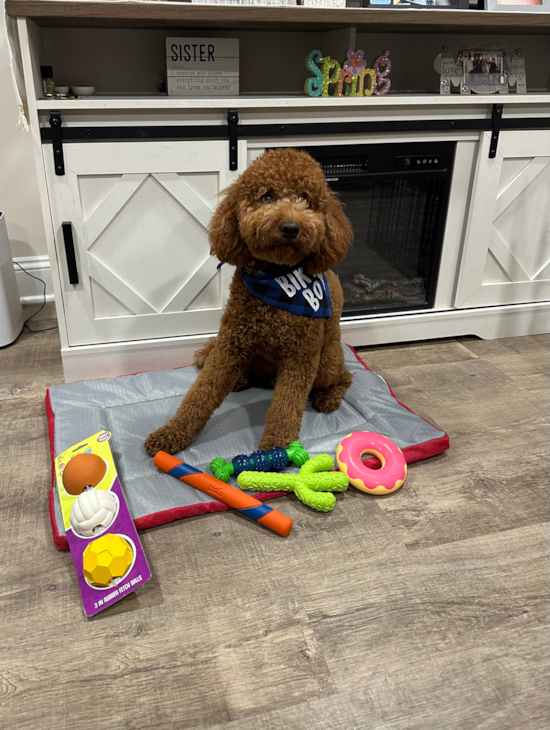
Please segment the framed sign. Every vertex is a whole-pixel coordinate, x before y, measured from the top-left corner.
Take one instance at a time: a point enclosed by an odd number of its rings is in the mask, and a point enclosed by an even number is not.
[[[485,0],[487,10],[492,11],[525,12],[531,13],[536,12],[550,13],[550,0]]]
[[[167,89],[168,95],[177,96],[239,96],[239,40],[226,38],[167,37],[166,43]]]

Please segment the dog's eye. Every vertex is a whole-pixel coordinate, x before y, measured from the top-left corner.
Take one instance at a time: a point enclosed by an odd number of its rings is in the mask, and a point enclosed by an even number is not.
[[[275,201],[275,196],[270,192],[268,192],[263,195],[261,199],[263,203],[271,203]]]
[[[312,202],[307,195],[302,195],[299,200],[305,203],[307,208],[312,208]]]

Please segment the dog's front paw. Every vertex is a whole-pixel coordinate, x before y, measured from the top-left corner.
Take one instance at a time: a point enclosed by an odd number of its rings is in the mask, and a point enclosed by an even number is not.
[[[286,449],[292,442],[297,440],[298,434],[294,432],[264,433],[260,442],[259,447],[260,450],[267,451],[274,447],[281,447]]]
[[[328,388],[328,389],[315,392],[311,396],[311,404],[316,411],[323,413],[330,413],[336,410],[340,407],[342,399],[342,392],[340,388]]]
[[[182,432],[175,427],[168,424],[149,435],[145,441],[144,446],[148,453],[153,456],[160,450],[172,455],[182,450],[187,446],[189,441]]]

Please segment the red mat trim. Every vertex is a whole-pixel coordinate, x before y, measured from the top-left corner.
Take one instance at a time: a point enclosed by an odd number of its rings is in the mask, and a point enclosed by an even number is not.
[[[229,506],[217,501],[202,503],[160,511],[134,520],[135,525],[137,530],[160,526],[179,519],[230,510]],[[56,488],[55,471],[54,435],[55,429],[55,416],[51,404],[50,393],[48,388],[45,400],[50,444],[52,483],[49,495],[49,507],[54,543],[58,550],[69,550],[67,537],[59,533],[55,519],[54,502],[54,489]],[[443,452],[449,448],[449,437],[445,432],[445,436],[404,448],[403,453],[408,464],[429,458]],[[255,495],[256,499],[262,502],[285,495],[288,492],[264,492]],[[366,370],[371,370],[362,360],[353,347],[347,345]],[[392,395],[398,403],[412,413],[413,411],[397,399],[390,385],[385,381]],[[370,457],[363,462],[368,466],[374,466],[378,460]]]

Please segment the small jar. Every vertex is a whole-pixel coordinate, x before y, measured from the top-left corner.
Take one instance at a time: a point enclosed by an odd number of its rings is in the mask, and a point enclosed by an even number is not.
[[[43,90],[44,94],[55,94],[55,84],[53,76],[53,66],[40,66],[41,72]]]

